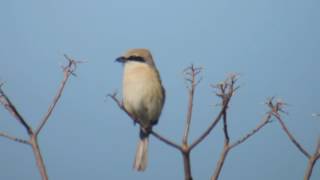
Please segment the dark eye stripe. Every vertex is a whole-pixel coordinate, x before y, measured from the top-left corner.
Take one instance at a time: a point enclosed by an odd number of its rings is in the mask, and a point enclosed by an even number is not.
[[[131,56],[126,59],[132,61],[145,62],[144,58],[139,56]]]

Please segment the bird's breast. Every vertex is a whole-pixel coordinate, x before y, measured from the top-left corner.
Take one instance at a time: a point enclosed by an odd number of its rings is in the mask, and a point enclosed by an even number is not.
[[[157,120],[160,115],[162,109],[163,97],[161,82],[159,78],[158,71],[146,64],[137,62],[129,62],[124,66],[123,91],[123,95],[125,108],[131,113],[132,113],[143,121],[148,121]]]

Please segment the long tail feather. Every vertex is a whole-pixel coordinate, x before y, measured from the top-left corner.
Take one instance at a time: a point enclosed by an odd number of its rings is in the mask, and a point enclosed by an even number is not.
[[[134,162],[133,167],[136,171],[144,171],[146,169],[148,160],[148,144],[149,142],[148,137],[144,137],[140,139],[138,143],[136,154]]]

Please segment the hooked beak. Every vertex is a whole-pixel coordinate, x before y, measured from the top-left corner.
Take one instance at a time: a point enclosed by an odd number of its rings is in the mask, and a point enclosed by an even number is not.
[[[116,58],[115,62],[123,63],[127,60],[122,56],[117,58]]]

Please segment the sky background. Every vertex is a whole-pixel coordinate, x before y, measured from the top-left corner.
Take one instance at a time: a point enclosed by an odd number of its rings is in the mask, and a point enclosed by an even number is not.
[[[202,74],[203,80],[196,90],[193,118],[190,137],[191,141],[200,135],[216,115],[219,107],[214,106],[218,101],[209,85],[223,81],[229,72],[239,73],[241,87],[232,100],[229,111],[229,122],[231,141],[235,141],[247,133],[258,124],[268,109],[263,104],[268,97],[273,96],[279,97],[290,105],[285,109],[290,113],[283,117],[289,128],[310,153],[314,152],[316,141],[320,134],[320,118],[313,117],[311,113],[319,113],[320,91],[319,77],[320,59],[320,2],[316,0],[256,0],[203,0],[199,1],[185,0],[135,0],[94,0],[88,1],[70,0],[24,1],[13,0],[0,2],[0,81],[6,82],[3,88],[21,113],[33,127],[37,125],[50,104],[60,82],[63,77],[60,66],[65,63],[64,54],[76,59],[88,62],[79,66],[76,72],[78,76],[71,78],[66,87],[60,102],[38,138],[50,180],[123,179],[183,179],[183,167],[181,154],[151,136],[149,155],[149,167],[145,173],[138,173],[131,170],[138,139],[138,126],[133,126],[130,119],[105,95],[116,90],[121,90],[122,68],[120,64],[114,63],[114,59],[129,48],[142,47],[149,48],[153,54],[167,93],[167,97],[161,118],[155,130],[164,136],[181,143],[187,106],[187,92],[181,71],[192,63],[205,69]],[[243,179],[252,180],[299,180],[303,178],[307,160],[288,139],[275,120],[246,142],[230,152],[221,173],[221,180]],[[40,179],[31,148],[0,137],[0,180]],[[208,179],[212,175],[223,145],[223,135],[220,123],[205,141],[191,153],[193,179]],[[27,138],[25,130],[2,106],[0,112],[0,130],[19,137]],[[314,168],[312,180],[320,179],[320,162]]]

